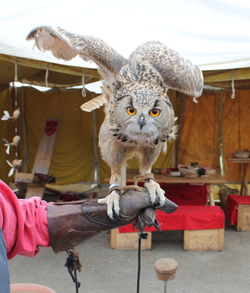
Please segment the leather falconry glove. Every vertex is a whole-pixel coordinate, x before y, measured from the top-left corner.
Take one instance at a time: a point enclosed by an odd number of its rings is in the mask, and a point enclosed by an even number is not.
[[[126,225],[134,221],[140,224],[136,227],[143,229],[147,225],[149,226],[155,224],[155,212],[151,211],[157,209],[158,203],[154,204],[151,203],[148,191],[144,187],[140,191],[129,189],[123,193],[120,199],[120,215],[116,219],[112,220],[107,215],[106,205],[98,204],[96,199],[89,199],[80,201],[61,203],[57,203],[49,204],[48,209],[48,225],[50,241],[50,244],[54,252],[64,251],[73,248],[83,241],[98,234],[98,232],[110,230],[122,226]],[[177,205],[166,198],[165,204],[158,208],[170,214],[177,209]]]

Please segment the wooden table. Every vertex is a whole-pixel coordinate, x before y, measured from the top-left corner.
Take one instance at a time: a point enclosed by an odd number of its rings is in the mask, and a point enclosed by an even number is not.
[[[212,206],[216,205],[215,204],[214,196],[212,190],[211,185],[216,184],[222,184],[226,183],[226,179],[223,177],[218,175],[216,176],[208,176],[193,178],[189,178],[178,176],[172,176],[155,174],[155,178],[158,183],[167,183],[172,184],[170,183],[178,184],[182,184],[186,183],[191,184],[205,184],[207,187],[208,192],[209,204]],[[128,180],[133,180],[133,174],[128,174]]]
[[[241,171],[242,169],[241,175],[242,173],[241,181],[241,185],[240,194],[243,195],[248,195],[248,186],[247,173],[248,165],[250,162],[250,158],[240,159],[242,158],[231,158],[227,160],[232,163],[240,163],[241,165]]]

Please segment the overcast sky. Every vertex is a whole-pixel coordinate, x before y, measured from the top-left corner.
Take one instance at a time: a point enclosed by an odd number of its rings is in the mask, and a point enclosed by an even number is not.
[[[145,41],[154,40],[160,41],[179,52],[196,64],[202,64],[217,61],[221,58],[245,58],[250,56],[250,0],[244,0],[149,0],[128,0],[124,1],[114,0],[69,0],[10,0],[1,2],[0,19],[0,36],[2,40],[7,39],[21,46],[32,47],[32,43],[25,41],[26,36],[30,30],[37,26],[42,25],[60,26],[72,32],[81,34],[98,36],[126,57],[140,44]]]

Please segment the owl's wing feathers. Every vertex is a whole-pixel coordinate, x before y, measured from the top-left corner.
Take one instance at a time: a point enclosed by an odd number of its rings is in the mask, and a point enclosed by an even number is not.
[[[188,95],[198,97],[202,94],[203,86],[203,76],[201,71],[198,67],[194,65],[188,60],[182,57],[176,52],[169,48],[165,45],[159,42],[151,41],[152,42],[147,42],[138,47],[130,56],[129,60],[133,59],[142,58],[150,62],[153,67],[160,73],[164,81],[165,86],[184,93]]]
[[[45,26],[41,26],[31,31],[27,37],[27,40],[34,40],[37,47],[41,50],[47,50],[51,51],[54,56],[65,60],[69,60],[78,55],[85,60],[90,60],[97,64],[100,68],[100,72],[104,79],[108,81],[113,78],[114,79],[115,75],[119,72],[121,67],[128,61],[124,58],[113,49],[100,39],[95,37],[89,36],[83,36],[75,34],[70,33],[65,30],[61,28],[57,28],[57,30],[52,29],[51,27]]]
[[[68,61],[78,55],[86,60],[91,60],[97,64],[100,68],[100,73],[104,79],[110,84],[116,81],[117,75],[128,61],[100,39],[92,36],[82,36],[70,33],[60,28],[56,30],[46,26],[41,26],[31,31],[27,37],[28,40],[34,40],[37,47],[41,50],[50,50],[54,56]],[[130,63],[133,64],[133,59],[147,61],[159,72],[163,79],[165,86],[171,88],[189,95],[197,97],[201,95],[203,87],[203,78],[202,73],[199,68],[186,59],[182,57],[177,53],[160,42],[146,42],[137,48],[130,57]]]
[[[39,49],[43,51],[51,51],[54,56],[59,59],[67,60],[71,60],[72,58],[76,57],[78,53],[63,36],[51,28],[49,27],[43,26],[34,29],[29,33],[26,39],[29,40],[34,40],[37,47]]]
[[[106,97],[106,95],[102,94],[104,95],[100,95],[81,105],[81,109],[86,112],[90,112],[101,107],[105,104],[109,102],[108,101]]]

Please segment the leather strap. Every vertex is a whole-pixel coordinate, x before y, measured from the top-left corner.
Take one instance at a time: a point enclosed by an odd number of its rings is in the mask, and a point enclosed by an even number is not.
[[[152,173],[145,173],[147,174],[135,176],[134,179],[134,184],[137,185],[138,185],[138,183],[142,181],[146,181],[146,182],[150,180],[154,180],[155,182],[154,174]]]

